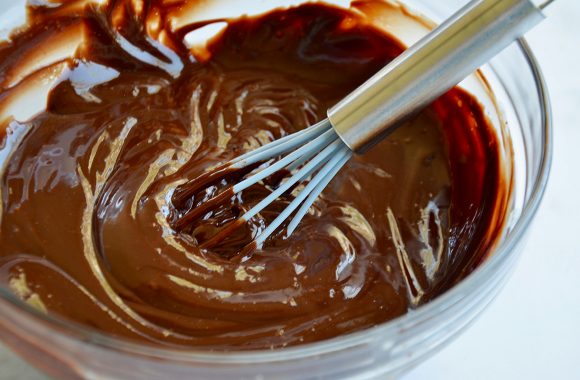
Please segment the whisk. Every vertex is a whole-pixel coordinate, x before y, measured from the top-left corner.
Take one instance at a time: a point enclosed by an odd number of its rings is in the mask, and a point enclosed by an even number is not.
[[[328,118],[308,128],[277,140],[236,158],[209,171],[176,189],[173,198],[174,204],[182,204],[201,190],[234,172],[240,175],[241,181],[228,187],[216,196],[198,206],[179,215],[172,224],[177,231],[183,229],[195,220],[242,191],[277,173],[287,174],[274,191],[236,220],[226,225],[201,246],[207,248],[214,247],[229,236],[231,232],[258,214],[280,196],[298,184],[305,183],[304,187],[283,211],[262,231],[256,236],[248,248],[260,247],[288,218],[292,217],[286,228],[287,236],[291,235],[316,199],[333,178],[355,153],[363,153],[384,138],[409,117],[429,104],[545,18],[540,10],[554,1],[508,0],[474,0],[468,4],[328,111]],[[257,169],[261,164],[275,160],[263,170]]]

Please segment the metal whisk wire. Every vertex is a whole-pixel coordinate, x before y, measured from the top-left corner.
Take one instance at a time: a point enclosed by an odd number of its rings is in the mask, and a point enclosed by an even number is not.
[[[211,179],[215,181],[231,171],[238,171],[250,168],[254,165],[274,159],[279,159],[267,167],[249,176],[240,182],[226,189],[206,202],[205,206],[220,203],[282,170],[292,174],[270,194],[235,221],[224,227],[213,237],[203,244],[203,248],[211,248],[227,237],[228,233],[257,215],[275,200],[298,183],[305,182],[311,175],[312,178],[287,207],[260,233],[254,237],[253,245],[259,248],[276,229],[298,209],[287,227],[288,236],[294,231],[311,206],[326,186],[351,157],[353,153],[340,139],[326,118],[325,120],[310,127],[270,143],[219,166],[222,176],[216,175]],[[209,212],[208,208],[202,205],[179,216],[178,228],[182,228],[189,222]],[[177,194],[178,202],[192,194]],[[192,182],[199,182],[199,177]]]

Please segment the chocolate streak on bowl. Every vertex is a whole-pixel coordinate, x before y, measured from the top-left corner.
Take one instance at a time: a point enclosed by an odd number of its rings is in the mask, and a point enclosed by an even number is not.
[[[477,100],[460,88],[452,90],[370,152],[354,158],[325,191],[295,233],[287,239],[281,230],[261,251],[238,253],[294,196],[290,192],[212,250],[199,248],[222,226],[235,219],[272,191],[276,181],[255,186],[192,221],[179,233],[171,227],[171,219],[184,208],[197,207],[237,178],[225,178],[177,206],[170,201],[176,189],[209,169],[252,149],[324,119],[327,109],[403,51],[402,43],[368,23],[360,10],[373,2],[357,2],[350,11],[318,3],[272,11],[263,15],[210,22],[184,22],[181,15],[189,9],[180,2],[118,1],[98,5],[78,1],[29,8],[30,25],[14,33],[10,42],[0,45],[0,119],[6,131],[1,154],[10,157],[1,176],[0,280],[25,301],[42,310],[114,335],[156,344],[222,350],[275,348],[322,340],[384,323],[438,296],[474,270],[490,254],[500,235],[507,212],[509,191],[500,162],[498,138]],[[48,94],[47,109],[35,115],[18,107]],[[193,42],[192,33],[202,30],[214,32],[208,43]],[[395,5],[381,4],[394,14],[410,17]],[[50,41],[66,41],[74,45],[53,46]]]

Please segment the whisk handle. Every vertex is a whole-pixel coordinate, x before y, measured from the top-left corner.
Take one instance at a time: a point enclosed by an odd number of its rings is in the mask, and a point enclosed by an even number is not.
[[[556,0],[532,0],[532,3],[537,7],[542,10],[555,1]]]
[[[540,9],[553,1],[539,0],[475,0],[470,2],[445,22],[431,32],[327,112],[329,119],[338,134],[353,151],[360,153],[371,147],[387,135],[411,115],[429,104],[442,94],[454,86],[545,18]]]

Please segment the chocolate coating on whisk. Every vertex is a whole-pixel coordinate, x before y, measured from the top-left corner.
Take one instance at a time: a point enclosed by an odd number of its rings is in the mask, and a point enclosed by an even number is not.
[[[14,151],[1,177],[0,282],[27,292],[17,293],[26,300],[34,299],[45,311],[114,335],[159,345],[173,345],[217,350],[266,349],[319,341],[382,324],[436,297],[470,273],[491,252],[506,217],[508,187],[501,172],[498,140],[477,101],[463,90],[453,89],[367,154],[353,158],[327,188],[290,238],[282,227],[260,250],[239,253],[295,196],[295,188],[213,246],[211,238],[277,187],[280,179],[272,178],[234,195],[226,194],[219,205],[197,212],[179,227],[172,223],[179,214],[195,209],[246,174],[233,171],[217,179],[203,173],[245,152],[324,119],[327,109],[403,51],[400,42],[369,25],[361,14],[374,7],[392,16],[411,17],[393,5],[365,1],[356,3],[362,13],[314,4],[228,21],[228,27],[200,51],[182,44],[185,34],[201,26],[181,23],[180,13],[197,3],[152,1],[139,2],[117,0],[96,8],[73,1],[57,6],[31,8],[31,25],[0,46],[0,112],[21,94],[21,85],[32,76],[25,63],[32,53],[69,33],[73,40],[81,29],[84,43],[74,50],[75,57],[55,62],[51,67],[64,63],[60,81],[49,94],[48,109],[26,123],[7,120],[2,152]]]

